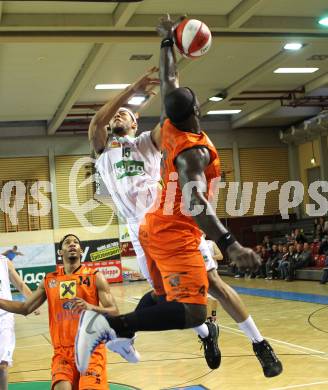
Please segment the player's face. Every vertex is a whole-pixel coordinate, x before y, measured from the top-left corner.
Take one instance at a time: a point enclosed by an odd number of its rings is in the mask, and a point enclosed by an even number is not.
[[[66,260],[71,261],[75,261],[76,259],[80,259],[82,254],[82,250],[78,239],[74,236],[70,236],[66,237],[62,245],[61,252],[63,259],[64,263],[65,261]]]
[[[133,126],[134,123],[130,115],[127,111],[117,111],[113,118],[112,119],[109,124],[111,130],[115,135],[122,136],[127,135],[130,131]]]

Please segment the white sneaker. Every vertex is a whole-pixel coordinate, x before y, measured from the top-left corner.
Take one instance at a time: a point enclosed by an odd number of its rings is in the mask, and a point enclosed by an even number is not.
[[[110,326],[108,322],[104,316],[98,313],[87,310],[80,315],[79,325],[75,341],[75,359],[78,370],[82,373],[86,371],[88,367],[91,354],[98,345],[102,342],[108,342],[109,340],[113,340],[117,338],[116,333]]]
[[[134,346],[134,341],[136,337],[130,338],[121,338],[117,337],[116,339],[108,341],[105,346],[111,351],[118,353],[123,358],[127,361],[131,363],[138,363],[140,360],[140,355]]]

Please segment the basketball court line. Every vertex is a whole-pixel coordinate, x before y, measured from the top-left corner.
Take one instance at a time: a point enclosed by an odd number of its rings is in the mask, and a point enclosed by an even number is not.
[[[291,292],[275,290],[254,288],[250,288],[242,287],[231,285],[231,287],[235,289],[238,293],[246,295],[256,296],[268,298],[296,301],[320,304],[328,304],[328,296],[326,295],[311,294],[305,293]]]
[[[268,389],[271,390],[285,390],[290,389],[301,388],[308,387],[314,385],[319,385],[328,384],[328,381],[321,381],[319,382],[315,382],[302,384],[294,385],[283,387]]]
[[[310,357],[311,356],[316,357],[324,360],[328,360],[328,353],[299,345],[297,344],[290,343],[282,340],[266,337],[267,340],[286,346],[286,347],[294,350],[298,350],[298,352],[304,352],[304,351],[308,352]],[[226,331],[246,338],[248,337],[243,334],[243,332],[237,329],[219,324],[220,329],[222,328]],[[323,356],[318,356],[320,355],[325,355]]]
[[[42,346],[52,346],[50,345],[49,344],[49,343],[45,344],[39,344],[24,346],[16,346],[15,349],[23,349]]]
[[[267,337],[266,339],[273,342],[283,345],[288,348],[292,350],[295,350],[299,352],[303,352],[305,351],[307,352],[309,356],[316,357],[323,360],[328,360],[328,352],[325,352],[306,347],[297,344],[289,343],[285,341]],[[219,324],[220,329],[222,329],[225,331],[236,334],[245,338],[247,338],[247,336],[241,331],[232,327],[221,325]],[[128,298],[121,298],[120,300],[134,304],[136,304],[138,298],[140,299],[140,297],[130,297]],[[325,355],[323,356],[318,356],[320,355]],[[309,294],[307,295],[311,295],[313,294]],[[283,299],[285,298],[281,298],[279,299]]]

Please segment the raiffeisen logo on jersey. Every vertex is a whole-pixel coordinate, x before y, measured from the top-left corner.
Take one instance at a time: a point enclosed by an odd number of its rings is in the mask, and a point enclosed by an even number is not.
[[[114,167],[117,179],[121,179],[126,176],[129,176],[144,175],[144,162],[142,161],[129,160],[127,161],[122,160],[114,164]]]

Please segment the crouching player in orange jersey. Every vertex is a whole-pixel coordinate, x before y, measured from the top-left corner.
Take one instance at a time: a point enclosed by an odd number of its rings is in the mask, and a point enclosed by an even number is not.
[[[68,234],[61,240],[59,253],[63,259],[63,267],[58,271],[48,273],[35,292],[24,302],[16,302],[0,299],[0,309],[13,313],[27,315],[33,312],[47,300],[48,304],[50,333],[54,352],[51,369],[52,377],[52,390],[108,390],[106,368],[106,349],[104,344],[100,344],[95,350],[85,373],[80,374],[77,369],[74,357],[74,343],[77,331],[80,314],[82,310],[90,310],[95,312],[114,316],[118,315],[118,309],[107,282],[101,273],[81,265],[82,250],[79,238],[73,234]],[[138,353],[134,350],[131,339],[125,339],[125,354],[129,353],[129,361],[138,361]]]

